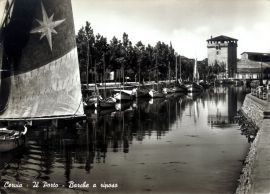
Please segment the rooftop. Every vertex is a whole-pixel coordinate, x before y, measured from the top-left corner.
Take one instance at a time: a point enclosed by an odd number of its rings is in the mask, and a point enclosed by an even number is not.
[[[262,62],[262,63],[257,61],[249,60],[241,60],[237,62],[237,66],[238,70],[240,68],[261,68],[262,65],[262,68],[270,67],[270,62]]]
[[[260,55],[269,56],[270,54],[270,53],[265,53],[251,52],[244,52],[240,55],[246,54],[244,53],[251,55]]]
[[[227,36],[221,35],[213,38],[211,38],[206,41],[227,41],[231,40],[238,41],[238,40]]]

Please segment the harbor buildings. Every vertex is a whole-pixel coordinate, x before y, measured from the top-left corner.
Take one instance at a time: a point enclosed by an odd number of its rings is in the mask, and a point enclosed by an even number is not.
[[[243,52],[241,55],[241,61],[240,59],[237,63],[237,72],[235,77],[241,79],[262,79],[268,79],[270,76],[270,53],[247,52],[246,52]]]

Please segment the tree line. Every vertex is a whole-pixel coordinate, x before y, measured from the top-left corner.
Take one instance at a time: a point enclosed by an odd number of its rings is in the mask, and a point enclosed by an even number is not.
[[[121,40],[114,36],[108,43],[107,38],[99,34],[95,35],[93,29],[88,21],[85,26],[81,27],[76,36],[78,55],[80,70],[81,80],[86,80],[88,76],[89,82],[102,81],[104,76],[113,70],[121,78],[123,74],[127,76],[131,70],[134,74],[134,81],[151,80],[165,80],[179,78],[183,80],[192,80],[195,59],[189,59],[176,53],[171,43],[169,45],[164,43],[165,42],[158,41],[155,46],[149,44],[146,46],[140,41],[133,45],[133,44],[129,39],[128,34],[124,32]],[[212,66],[208,66],[206,58],[198,63],[198,68],[200,79],[208,79],[225,70],[217,64]],[[181,76],[180,73],[180,66],[181,68]],[[176,70],[176,65],[177,67],[177,73]]]

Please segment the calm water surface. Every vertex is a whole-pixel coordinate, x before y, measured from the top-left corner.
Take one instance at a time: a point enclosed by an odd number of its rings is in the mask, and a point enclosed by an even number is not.
[[[87,120],[58,122],[58,129],[45,123],[31,128],[28,133],[26,146],[14,152],[0,155],[1,185],[1,193],[233,193],[237,186],[237,181],[243,166],[242,161],[246,156],[250,145],[246,137],[240,134],[238,125],[233,118],[243,102],[245,95],[249,90],[244,87],[222,86],[208,90],[202,94],[190,95],[177,94],[169,96],[165,99],[143,99],[127,103],[118,104],[116,109],[100,111],[92,110],[87,110]],[[7,181],[14,184],[21,184],[23,188],[3,188]],[[118,188],[105,188],[100,185],[111,184]],[[71,182],[82,187],[71,188]],[[33,188],[35,182],[39,182],[39,187]],[[46,182],[50,188],[43,187]]]

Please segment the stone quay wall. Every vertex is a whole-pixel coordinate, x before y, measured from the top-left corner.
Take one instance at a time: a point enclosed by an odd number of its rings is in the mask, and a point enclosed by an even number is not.
[[[266,108],[268,102],[260,99],[256,97],[251,95],[252,94],[247,94],[246,96],[242,107],[242,111],[244,112],[248,119],[250,119],[256,126],[261,127],[262,122],[264,117],[264,112]]]
[[[270,193],[270,119],[267,118],[270,112],[270,101],[264,101],[255,97],[250,94],[247,94],[243,105],[242,110],[246,117],[259,127],[259,131],[257,134],[255,139],[251,145],[250,149],[245,161],[245,165],[242,171],[242,173],[238,181],[239,181],[238,187],[235,193],[238,194],[263,193]]]

